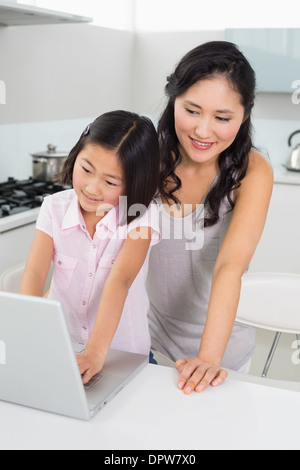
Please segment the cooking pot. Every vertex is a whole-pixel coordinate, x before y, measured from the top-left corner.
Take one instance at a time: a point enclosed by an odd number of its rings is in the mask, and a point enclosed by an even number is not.
[[[58,182],[60,178],[58,176],[63,169],[64,164],[68,156],[68,152],[56,151],[56,146],[49,144],[46,152],[38,152],[30,155],[33,157],[33,178],[38,181],[45,182]]]
[[[291,171],[300,171],[300,142],[292,151],[292,152],[286,164],[286,168]],[[288,140],[288,144],[291,148],[291,141],[294,136],[295,135],[299,133],[300,133],[300,129],[291,134]]]

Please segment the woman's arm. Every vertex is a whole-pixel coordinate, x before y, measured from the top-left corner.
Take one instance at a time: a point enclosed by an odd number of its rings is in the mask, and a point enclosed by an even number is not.
[[[264,228],[273,187],[273,172],[267,161],[259,154],[253,151],[250,156],[249,167],[247,173],[235,195],[235,204],[232,219],[222,245],[215,265],[212,282],[212,286],[206,322],[200,347],[198,357],[185,360],[181,358],[177,363],[177,368],[181,373],[177,386],[188,394],[195,390],[200,392],[210,384],[215,385],[221,384],[227,376],[226,372],[219,369],[232,331],[238,307],[241,287],[241,279],[250,263]]]
[[[129,289],[145,261],[150,246],[151,240],[152,229],[148,227],[139,227],[130,232],[117,258],[104,287],[99,306],[96,319],[93,330],[85,350],[82,354],[77,357],[80,372],[83,376],[84,385],[97,373],[103,368],[104,361],[117,328],[120,320]]]
[[[25,270],[18,293],[22,294],[43,297],[46,282],[50,267],[54,249],[53,239],[42,231],[36,230],[34,240],[28,256]]]

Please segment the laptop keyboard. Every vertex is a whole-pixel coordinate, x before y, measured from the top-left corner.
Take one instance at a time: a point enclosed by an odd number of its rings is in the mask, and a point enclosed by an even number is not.
[[[103,375],[100,373],[99,373],[95,375],[88,383],[84,385],[85,390],[88,390],[93,386],[102,378],[103,378]]]

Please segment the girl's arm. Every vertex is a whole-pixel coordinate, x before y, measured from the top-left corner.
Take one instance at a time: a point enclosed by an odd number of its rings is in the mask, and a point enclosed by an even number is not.
[[[128,293],[129,289],[144,263],[150,246],[152,230],[150,227],[139,227],[130,232],[115,262],[104,287],[99,306],[93,330],[84,352],[77,357],[80,372],[83,376],[83,383],[86,384],[97,373],[103,368],[104,361],[115,333],[117,329]]]
[[[206,323],[199,351],[198,357],[189,359],[180,359],[177,363],[177,368],[181,373],[178,383],[178,387],[188,394],[195,390],[201,393],[210,383],[214,386],[221,384],[227,376],[227,372],[220,370],[221,363],[232,331],[238,307],[241,287],[241,279],[250,263],[264,228],[273,187],[273,173],[271,167],[261,155],[253,151],[250,156],[249,167],[247,173],[235,195],[235,205],[232,219],[220,250],[214,269],[211,293]]]
[[[28,256],[25,271],[20,285],[19,292],[21,294],[36,296],[41,297],[43,296],[45,286],[50,267],[54,249],[53,239],[42,231],[36,230],[34,240]]]

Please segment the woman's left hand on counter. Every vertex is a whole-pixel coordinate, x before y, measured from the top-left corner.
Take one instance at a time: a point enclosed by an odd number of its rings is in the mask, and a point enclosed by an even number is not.
[[[226,371],[219,368],[215,365],[204,361],[195,356],[194,358],[180,359],[176,363],[176,369],[181,373],[177,385],[179,389],[184,391],[184,393],[188,395],[195,391],[199,393],[205,390],[210,384],[214,387],[221,385],[226,379],[228,375]]]

